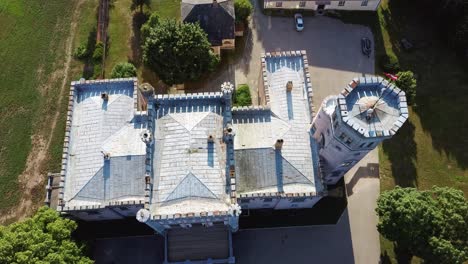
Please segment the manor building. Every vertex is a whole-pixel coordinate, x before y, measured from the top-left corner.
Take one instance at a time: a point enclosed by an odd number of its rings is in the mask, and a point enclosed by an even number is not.
[[[242,211],[311,208],[324,197],[328,195],[327,186],[336,184],[350,168],[381,141],[392,137],[408,118],[408,111],[404,92],[380,77],[363,77],[352,80],[339,95],[326,98],[316,115],[312,104],[313,93],[306,51],[269,52],[261,56],[263,85],[259,88],[262,99],[262,106],[232,107],[233,84],[225,82],[219,92],[186,94],[156,95],[150,90],[141,90],[135,78],[71,82],[61,173],[49,180],[46,202],[60,212],[74,218],[89,221],[111,220],[132,217],[149,226],[166,239],[165,263],[182,263],[188,259],[201,261],[208,259],[214,263],[234,263],[231,234],[239,229],[239,217]],[[211,243],[199,243],[206,240]]]

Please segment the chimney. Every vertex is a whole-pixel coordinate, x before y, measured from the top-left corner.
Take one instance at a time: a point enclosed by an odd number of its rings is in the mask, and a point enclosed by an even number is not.
[[[283,145],[284,140],[282,139],[277,139],[276,143],[275,144],[275,149],[277,150],[281,150]]]
[[[214,141],[214,136],[210,134],[208,137],[208,139],[207,139],[209,143],[213,143]]]
[[[293,88],[293,84],[292,81],[288,81],[286,86],[287,90],[287,92],[291,92]]]
[[[107,92],[103,92],[102,94],[101,92],[101,99],[105,100],[103,101],[108,101],[109,97],[108,93]]]
[[[218,3],[217,0],[213,0],[212,7],[218,7]]]

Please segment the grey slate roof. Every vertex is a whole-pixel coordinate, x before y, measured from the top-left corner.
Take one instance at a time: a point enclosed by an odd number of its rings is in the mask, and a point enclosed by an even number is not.
[[[103,204],[109,201],[118,201],[136,199],[140,200],[144,198],[144,156],[147,148],[140,138],[141,131],[146,127],[145,122],[134,118],[134,83],[130,80],[119,82],[76,84],[70,135],[69,150],[67,157],[68,161],[66,169],[64,196],[66,206],[95,205]],[[107,102],[101,99],[101,92],[107,92],[110,98]],[[108,153],[110,157],[107,161],[102,153]]]
[[[223,117],[221,101],[221,94],[211,99],[182,99],[163,102],[156,111],[155,117],[154,136],[155,137],[153,163],[154,184],[150,210],[153,215],[157,215],[209,211],[226,211],[229,207],[230,203],[226,188],[226,146],[222,140],[223,134]],[[208,135],[212,135],[214,139],[212,143],[208,141]]]
[[[309,133],[311,120],[308,105],[308,98],[304,83],[303,61],[301,56],[292,56],[288,57],[266,58],[267,73],[271,110],[267,109],[258,110],[254,109],[248,110],[233,110],[233,126],[236,133],[234,141],[236,167],[237,189],[239,193],[277,192],[293,193],[306,192],[318,192],[322,189],[317,171],[318,163],[318,157],[313,154],[315,141]],[[283,139],[284,141],[281,151],[275,150],[274,146],[277,139]],[[292,81],[294,86],[291,92],[287,94],[286,87],[287,81]]]
[[[201,28],[207,33],[208,39],[213,46],[220,46],[223,39],[235,39],[235,17],[233,0],[224,0],[218,1],[214,5],[213,1],[199,0],[183,0],[181,6],[181,16],[183,22],[194,23],[199,23]]]

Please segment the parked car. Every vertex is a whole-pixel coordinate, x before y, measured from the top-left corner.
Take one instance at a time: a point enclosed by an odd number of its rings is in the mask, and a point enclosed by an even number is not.
[[[302,31],[304,28],[303,18],[301,14],[298,13],[294,15],[295,23],[295,27],[297,31]]]
[[[367,56],[370,57],[370,55],[372,51],[372,45],[371,40],[365,37],[361,39],[361,45],[362,53]]]

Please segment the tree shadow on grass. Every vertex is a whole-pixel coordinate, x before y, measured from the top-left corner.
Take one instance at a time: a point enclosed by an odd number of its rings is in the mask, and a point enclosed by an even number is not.
[[[142,51],[141,47],[142,45],[141,26],[147,21],[149,17],[148,13],[141,12],[137,12],[133,14],[132,23],[132,28],[133,32],[132,36],[131,41],[132,56],[131,61],[137,68],[141,66],[142,64]]]
[[[422,129],[430,135],[434,149],[456,160],[457,166],[463,169],[468,169],[468,155],[466,151],[468,128],[468,118],[462,118],[466,115],[465,107],[468,103],[468,96],[462,96],[468,92],[468,78],[461,62],[454,50],[450,48],[446,34],[445,22],[428,15],[429,10],[422,12],[419,5],[409,5],[404,1],[390,1],[385,19],[389,21],[400,21],[398,26],[389,26],[389,35],[395,48],[394,51],[399,60],[402,69],[412,71],[416,74],[418,83],[416,101],[417,107],[413,108],[420,118]],[[408,38],[415,47],[410,51],[405,51],[398,48],[400,46],[398,42],[402,37]]]
[[[96,45],[96,41],[97,31],[96,27],[92,27],[94,28],[89,32],[87,42],[87,46],[86,48],[88,53],[88,57],[84,63],[83,68],[83,75],[82,73],[83,78],[88,79],[92,78],[94,74],[94,64],[92,58],[93,53]]]
[[[392,139],[384,141],[382,145],[384,153],[388,155],[388,158],[391,163],[392,174],[394,178],[395,184],[404,187],[417,187],[417,173],[415,165],[417,157],[417,148],[416,143],[414,140],[415,126],[408,120],[393,137]]]

